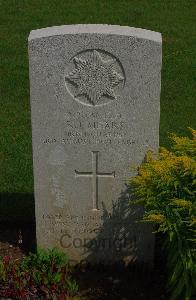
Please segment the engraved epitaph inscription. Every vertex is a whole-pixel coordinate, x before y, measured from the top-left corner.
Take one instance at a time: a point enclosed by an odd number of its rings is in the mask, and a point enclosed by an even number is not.
[[[115,178],[115,172],[107,173],[102,173],[98,172],[98,151],[92,151],[92,172],[80,172],[76,170],[75,171],[75,177],[91,177],[92,179],[92,189],[93,193],[92,197],[93,203],[93,209],[91,209],[95,211],[99,210],[98,205],[98,178],[104,177],[108,177]]]
[[[101,105],[109,102],[113,100],[117,99],[117,87],[124,82],[125,77],[124,76],[122,67],[118,60],[110,54],[103,51],[97,50],[85,50],[72,58],[72,62],[74,63],[74,69],[69,72],[65,77],[66,84],[67,88],[73,97],[83,104],[94,106]]]

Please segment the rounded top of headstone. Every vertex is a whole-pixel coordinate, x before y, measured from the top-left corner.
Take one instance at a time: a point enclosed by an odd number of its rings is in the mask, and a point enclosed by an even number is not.
[[[161,43],[162,39],[161,38],[161,34],[158,32],[153,31],[144,29],[125,26],[116,25],[96,24],[79,24],[75,25],[70,25],[56,26],[45,28],[34,30],[31,31],[28,40],[30,41],[36,39],[53,36],[59,35],[72,34],[102,34],[119,35],[132,36],[143,39],[152,40],[156,41]]]

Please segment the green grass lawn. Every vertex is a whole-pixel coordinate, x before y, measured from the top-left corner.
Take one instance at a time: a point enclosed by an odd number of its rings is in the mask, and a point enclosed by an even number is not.
[[[0,158],[1,162],[0,191],[4,196],[8,194],[33,194],[33,188],[31,133],[28,68],[27,41],[30,30],[56,25],[86,23],[116,24],[144,28],[161,32],[163,36],[163,56],[160,133],[160,144],[167,146],[168,142],[167,133],[173,131],[179,134],[187,134],[187,126],[196,127],[194,89],[194,76],[193,72],[194,58],[194,24],[194,12],[196,8],[195,1],[185,0],[73,0],[0,0],[1,38],[0,49],[1,77],[1,112],[0,119],[1,135]]]

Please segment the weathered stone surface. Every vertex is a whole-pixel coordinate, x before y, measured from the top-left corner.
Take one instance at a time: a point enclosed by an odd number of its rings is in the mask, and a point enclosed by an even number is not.
[[[72,25],[48,28],[32,31],[29,38],[30,83],[33,143],[34,177],[36,211],[37,241],[39,246],[50,248],[55,246],[68,252],[71,259],[75,261],[86,259],[93,262],[102,261],[108,263],[123,259],[126,261],[132,259],[151,263],[153,256],[153,237],[148,226],[135,223],[135,219],[141,214],[140,209],[136,208],[130,212],[126,188],[126,183],[131,176],[135,175],[135,167],[141,163],[148,149],[157,150],[159,142],[159,113],[161,58],[161,34],[137,28],[106,25]]]

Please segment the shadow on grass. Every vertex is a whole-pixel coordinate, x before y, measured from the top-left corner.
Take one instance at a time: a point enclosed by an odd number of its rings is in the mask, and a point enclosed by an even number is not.
[[[0,222],[11,222],[9,223],[16,222],[34,222],[35,218],[34,197],[34,195],[32,194],[12,193],[14,194],[5,193],[1,193],[3,194],[0,194]]]
[[[0,194],[0,244],[1,248],[5,248],[5,252],[9,252],[11,247],[19,247],[23,253],[27,253],[30,251],[35,251],[36,246],[35,227],[35,219],[34,198],[33,194],[8,194]]]

